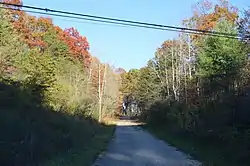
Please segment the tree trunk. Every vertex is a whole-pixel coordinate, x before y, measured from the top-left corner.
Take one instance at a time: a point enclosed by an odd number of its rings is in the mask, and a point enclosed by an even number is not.
[[[98,90],[99,106],[99,116],[98,121],[101,122],[102,120],[102,105],[104,90],[105,86],[104,83],[105,85],[106,73],[106,65],[105,63],[104,69],[103,78],[101,82],[101,64],[99,64],[98,67]]]
[[[172,74],[172,87],[174,94],[174,99],[176,100],[177,99],[177,95],[175,85],[175,73],[174,58],[174,43],[173,41],[171,55],[172,55],[171,58]]]

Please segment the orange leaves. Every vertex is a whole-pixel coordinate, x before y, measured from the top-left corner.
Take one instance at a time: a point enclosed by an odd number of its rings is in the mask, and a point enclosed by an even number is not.
[[[12,15],[12,19],[15,20],[15,19],[19,19],[20,16],[24,14],[24,13],[25,12],[18,10],[22,8],[13,6],[5,5],[4,5],[5,8],[16,9],[14,10],[6,10],[7,13]],[[22,5],[22,1],[20,0],[2,0],[3,2],[4,3],[18,5]]]
[[[74,28],[65,29],[63,32],[58,29],[58,26],[57,28],[57,32],[58,30],[61,39],[67,44],[72,55],[79,60],[83,62],[86,67],[90,64],[91,57],[90,56],[89,51],[88,53],[89,48],[89,44],[86,37],[81,36],[78,31]]]
[[[38,29],[36,30],[42,32],[46,32],[49,28],[53,26],[52,19],[51,18],[39,17],[36,21],[36,25]]]
[[[64,32],[60,27],[56,26],[54,27],[60,40],[64,41],[67,45],[70,51],[70,52],[73,56],[75,58],[82,62],[85,67],[89,68],[92,60],[92,63],[96,63],[96,58],[91,59],[90,53],[88,52],[89,48],[89,44],[86,37],[80,35],[80,33],[74,28],[65,29]]]
[[[11,17],[10,18],[17,32],[18,32],[22,35],[22,39],[27,43],[30,48],[37,47],[43,50],[47,47],[47,43],[43,41],[43,36],[47,33],[49,29],[54,29],[57,33],[59,39],[65,42],[67,45],[72,56],[82,62],[85,67],[89,67],[91,59],[91,57],[88,51],[89,49],[89,44],[86,37],[80,35],[80,33],[74,28],[65,29],[64,31],[59,27],[58,26],[54,26],[51,18],[39,17],[38,18],[30,15],[22,11],[18,10],[9,10],[8,13]],[[16,4],[17,4],[21,5],[23,1],[19,0],[4,0],[5,3]],[[10,6],[6,7],[12,8],[14,7]]]
[[[19,17],[19,19],[14,21],[14,25],[15,27],[23,36],[24,41],[32,48],[33,47],[37,47],[42,48],[46,47],[46,43],[42,40],[42,38],[44,34],[49,27],[48,26],[48,24],[45,24],[43,20],[47,20],[48,23],[50,20],[51,19],[43,18],[38,18],[24,14],[24,15]],[[49,25],[52,26],[52,24]],[[47,27],[45,26],[46,25],[47,25]]]
[[[11,20],[17,32],[18,32],[23,35],[22,36],[23,40],[27,43],[29,47],[38,47],[42,49],[42,48],[46,47],[46,44],[43,40],[42,42],[42,37],[46,31],[51,25],[52,27],[52,20],[48,18],[43,18],[41,17],[37,19],[36,17],[32,16],[29,15],[22,11],[10,10],[9,13],[11,16]],[[21,4],[23,3],[19,0],[5,0],[6,3],[17,4]]]
[[[168,48],[172,46],[173,45],[173,41],[171,40],[166,40],[166,42],[165,40],[161,46],[162,49]]]
[[[4,3],[14,4],[18,5],[22,5],[23,4],[21,0],[3,0]]]
[[[224,19],[232,23],[236,23],[236,22],[238,18],[238,10],[236,7],[232,6],[225,0],[220,0],[219,4],[214,5],[210,2],[206,0],[204,1],[198,2],[195,9],[193,17],[190,18],[183,21],[184,24],[192,28],[203,30],[213,30],[218,22],[222,19]],[[198,36],[193,34],[192,38],[194,39],[198,38]]]
[[[235,7],[231,6],[231,8],[228,4],[224,4],[223,6],[216,5],[214,11],[211,15],[211,17],[213,17],[217,20],[221,18],[224,18],[228,20],[228,21],[235,22],[238,16],[238,11]]]
[[[178,46],[180,43],[180,41],[176,40],[167,40],[162,43],[164,44],[162,44],[160,49],[164,49],[171,48],[174,46]]]

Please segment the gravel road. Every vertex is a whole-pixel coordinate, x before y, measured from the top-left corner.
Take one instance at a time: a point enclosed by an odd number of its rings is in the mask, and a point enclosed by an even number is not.
[[[123,120],[118,122],[114,136],[109,145],[106,152],[100,155],[96,161],[93,166],[202,166],[199,162],[190,159],[190,157],[179,151],[175,148],[156,138],[149,133],[145,131],[139,127],[128,122]]]

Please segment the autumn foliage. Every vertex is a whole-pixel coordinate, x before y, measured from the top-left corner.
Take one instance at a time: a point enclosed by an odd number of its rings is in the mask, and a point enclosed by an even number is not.
[[[238,19],[239,15],[238,10],[235,6],[230,5],[227,0],[220,0],[218,4],[214,5],[211,1],[205,0],[200,0],[194,8],[193,12],[193,16],[190,18],[183,20],[183,24],[190,28],[191,28],[208,31],[213,31],[215,27],[220,20],[224,19],[230,22],[231,23],[235,23]],[[193,39],[200,38],[200,37],[196,35],[192,35]]]
[[[192,17],[184,20],[184,25],[188,28],[226,33],[242,36],[241,40],[234,39],[209,35],[197,35],[181,33],[174,39],[166,39],[159,47],[156,51],[153,58],[148,61],[146,66],[138,70],[132,70],[122,75],[122,85],[120,89],[123,95],[132,94],[141,105],[139,106],[142,111],[140,118],[146,123],[149,128],[161,138],[188,152],[202,162],[204,162],[200,165],[239,166],[249,166],[250,153],[249,149],[250,145],[250,116],[249,107],[250,99],[249,94],[250,90],[249,53],[249,20],[250,12],[248,11],[240,15],[237,9],[224,0],[220,0],[218,4],[214,5],[211,1],[204,0],[197,3]]]
[[[23,40],[27,43],[30,48],[34,48],[35,47],[41,49],[39,50],[43,50],[47,47],[47,43],[43,41],[43,37],[45,34],[49,29],[54,29],[56,32],[57,30],[58,38],[66,43],[70,51],[70,53],[74,58],[79,60],[83,63],[84,67],[88,67],[89,63],[90,65],[91,57],[89,52],[89,44],[86,37],[80,35],[80,34],[77,29],[73,28],[68,28],[64,30],[57,26],[53,25],[52,19],[50,18],[40,17],[38,18],[34,16],[29,15],[23,11],[19,10],[9,10],[8,12],[12,15],[11,19],[14,26],[17,31],[22,34],[22,36]],[[23,3],[19,0],[5,0],[4,2],[12,4],[21,4]],[[6,7],[12,8],[14,7],[10,6],[12,7],[8,6]]]
[[[74,28],[67,28],[69,29],[65,29],[63,35],[59,37],[68,45],[68,46],[72,55],[76,58],[82,61],[85,65],[89,65],[90,63],[90,55],[88,51],[89,49],[89,44],[86,37],[80,35],[78,31]]]
[[[81,35],[77,29],[73,27],[62,30],[59,26],[54,25],[51,18],[43,17],[38,17],[32,16],[23,11],[19,10],[9,10],[7,11],[10,16],[10,20],[16,30],[18,34],[20,34],[22,39],[31,49],[36,48],[42,53],[50,48],[53,43],[49,43],[44,39],[49,36],[51,32],[55,32],[56,38],[67,46],[68,53],[60,54],[58,55],[65,56],[69,56],[80,63],[85,71],[88,75],[88,81],[90,81],[93,87],[91,90],[94,94],[98,92],[99,84],[102,88],[104,81],[105,65],[101,63],[99,59],[91,56],[89,52],[90,46],[88,41],[86,37]],[[4,0],[4,2],[12,4],[16,4],[21,5],[23,1],[19,0]],[[12,6],[5,6],[10,8],[21,9]],[[57,47],[56,45],[52,47]]]
[[[0,148],[1,154],[0,161],[0,165],[60,165],[68,163],[76,153],[81,152],[78,156],[81,158],[79,164],[71,163],[74,165],[90,165],[94,156],[102,147],[95,147],[103,141],[103,145],[112,134],[112,127],[106,127],[96,121],[106,116],[112,116],[117,108],[117,97],[119,84],[116,80],[113,70],[109,65],[105,65],[97,58],[91,56],[89,50],[90,46],[86,37],[81,35],[79,31],[75,28],[71,28],[63,29],[53,23],[52,19],[47,17],[35,17],[21,10],[22,8],[9,5],[4,5],[6,9],[0,8],[0,115],[0,129],[2,133],[0,136]],[[21,5],[23,1],[17,0],[0,0],[2,2]],[[89,156],[89,160],[85,158],[83,156]],[[83,164],[82,156],[85,159]],[[66,156],[70,156],[67,160]],[[92,149],[91,151],[85,150]]]

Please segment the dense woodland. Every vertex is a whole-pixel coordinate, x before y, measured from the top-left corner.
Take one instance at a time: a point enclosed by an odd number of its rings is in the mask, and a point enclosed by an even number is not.
[[[226,158],[231,165],[235,164],[231,160],[242,166],[250,164],[250,114],[249,107],[250,99],[249,95],[250,91],[250,75],[249,66],[250,40],[249,36],[250,32],[250,11],[239,12],[237,8],[231,5],[226,1],[220,0],[217,5],[207,1],[203,1],[196,4],[194,8],[193,17],[183,20],[183,26],[196,29],[213,31],[232,34],[242,37],[241,39],[234,39],[222,37],[216,37],[209,35],[200,35],[180,33],[177,38],[167,40],[157,49],[153,58],[149,60],[146,66],[140,69],[134,69],[122,75],[123,80],[121,90],[124,95],[134,96],[139,102],[142,112],[142,119],[151,125],[156,126],[152,129],[159,129],[164,132],[178,135],[188,140],[188,137],[204,145],[214,146],[218,149],[222,149],[231,154],[221,153],[219,157]],[[208,163],[211,165],[223,165],[216,163]],[[206,153],[217,153],[216,150]]]
[[[0,127],[1,131],[0,140],[0,165],[37,165],[54,157],[67,152],[74,150],[79,147],[84,148],[91,146],[91,142],[95,136],[100,137],[106,134],[105,132],[113,133],[103,125],[98,124],[97,121],[101,122],[103,118],[113,116],[119,105],[119,89],[120,79],[119,70],[108,64],[101,63],[97,58],[91,55],[89,51],[90,45],[86,37],[81,35],[75,28],[69,28],[64,30],[54,24],[50,18],[36,17],[28,14],[21,10],[1,9],[0,10],[0,120]],[[3,2],[18,4],[23,4],[18,0],[4,0]],[[4,7],[17,9],[19,8],[1,5]]]
[[[99,124],[105,117],[111,117],[120,112],[121,103],[124,96],[132,96],[136,100],[141,111],[140,119],[157,129],[174,134],[180,135],[186,138],[190,137],[198,142],[221,148],[228,152],[238,151],[229,157],[239,165],[249,165],[250,143],[250,113],[248,108],[250,101],[250,73],[249,68],[250,38],[250,11],[241,12],[226,1],[220,0],[217,5],[205,0],[197,3],[193,9],[193,16],[182,21],[183,26],[190,28],[227,33],[242,37],[240,39],[180,33],[177,38],[167,40],[157,49],[153,58],[142,69],[133,69],[127,72],[121,68],[117,69],[108,64],[101,63],[95,56],[90,54],[89,50],[91,46],[86,37],[81,35],[75,28],[62,29],[54,24],[50,18],[32,16],[21,10],[0,9],[0,127],[1,131],[0,140],[0,165],[37,165],[54,160],[55,156],[60,158],[61,153],[74,153],[71,157],[78,154],[79,147],[90,147],[94,137],[99,138],[111,131],[103,125]],[[21,0],[1,0],[0,2],[22,4]],[[59,166],[65,164],[59,158]],[[8,8],[19,9],[14,7],[4,6]]]

